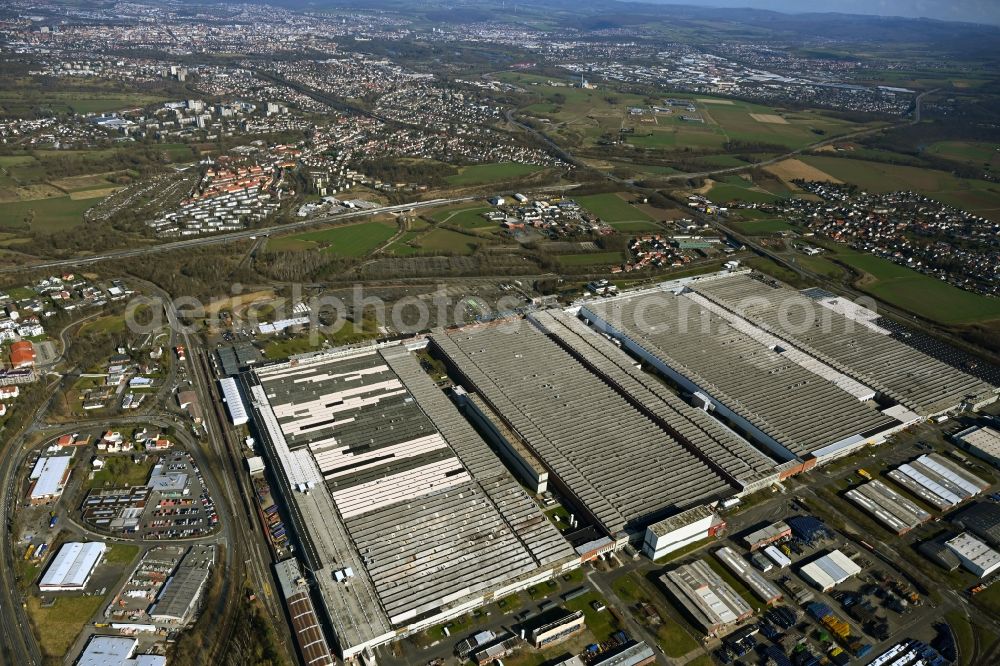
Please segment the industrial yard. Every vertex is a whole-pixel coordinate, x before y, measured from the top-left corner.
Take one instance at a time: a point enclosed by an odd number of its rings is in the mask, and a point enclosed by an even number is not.
[[[560,309],[538,309],[521,316],[444,329],[410,339],[315,353],[254,367],[223,388],[231,423],[248,423],[261,458],[248,459],[262,517],[279,557],[285,597],[298,600],[299,577],[316,583],[308,600],[332,630],[322,654],[375,655],[390,662],[415,650],[435,654],[453,644],[452,631],[498,627],[469,639],[459,656],[477,661],[553,654],[548,639],[532,639],[533,632],[560,637],[553,644],[592,635],[598,617],[574,612],[576,597],[586,594],[589,614],[607,606],[618,633],[602,633],[588,662],[665,646],[660,634],[689,635],[713,658],[727,663],[755,651],[795,655],[843,663],[878,655],[932,608],[926,583],[894,570],[873,543],[840,522],[827,523],[832,506],[817,513],[791,496],[853,463],[869,451],[891,451],[897,457],[833,490],[836,505],[868,514],[886,533],[916,539],[936,518],[925,506],[947,512],[988,493],[993,484],[937,452],[906,456],[907,448],[882,446],[931,425],[941,413],[995,407],[997,388],[899,342],[863,310],[790,289],[760,274],[732,270],[633,291],[609,291]],[[821,335],[787,334],[766,321],[771,307],[756,291],[811,304],[830,320],[831,331],[852,330],[892,363],[859,363]],[[989,543],[960,530],[942,540],[942,548],[984,579],[1000,566]],[[929,633],[905,650],[954,650],[954,635]],[[912,390],[899,389],[904,361],[933,376]],[[582,566],[587,584],[564,593],[561,580]],[[516,618],[512,634],[504,634],[488,609],[497,605],[501,618]],[[756,297],[750,310],[733,306],[734,292]],[[641,575],[645,591],[628,593],[622,583]],[[970,519],[981,533],[989,518]]]

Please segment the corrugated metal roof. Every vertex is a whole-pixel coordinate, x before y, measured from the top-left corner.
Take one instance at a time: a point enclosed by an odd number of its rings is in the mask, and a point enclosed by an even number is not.
[[[39,583],[39,588],[71,588],[78,589],[83,587],[105,552],[107,546],[102,542],[69,542],[62,546]]]

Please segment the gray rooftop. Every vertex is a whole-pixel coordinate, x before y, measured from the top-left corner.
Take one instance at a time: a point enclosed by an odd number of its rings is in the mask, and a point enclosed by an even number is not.
[[[185,623],[191,620],[198,599],[208,577],[215,558],[215,546],[192,546],[182,560],[162,591],[154,606],[150,610],[150,616],[156,619]]]
[[[733,493],[733,486],[596,375],[589,371],[543,332],[528,322],[517,320],[508,325],[485,325],[435,333],[432,339],[482,397],[532,449],[561,483],[565,485],[612,535],[628,527],[634,529],[673,513]]]
[[[719,279],[700,281],[691,286],[694,290],[726,308],[733,309],[753,301],[751,306],[743,309],[745,317],[800,349],[923,415],[934,414],[947,410],[966,400],[974,403],[995,395],[997,388],[915,349],[894,338],[852,321],[842,314],[823,308],[823,321],[830,325],[819,326],[819,317],[812,326],[802,326],[805,309],[792,303],[810,300],[806,295],[784,286],[770,286],[744,274]],[[782,326],[782,318],[792,325]]]
[[[255,405],[271,423],[268,439],[287,444],[288,454],[276,453],[287,474],[318,482],[308,493],[287,490],[297,512],[295,521],[305,532],[307,554],[342,650],[391,638],[394,630],[428,614],[435,614],[551,568],[558,569],[574,556],[571,548],[511,476],[482,439],[402,345],[332,354],[259,368],[255,372],[269,405]],[[335,579],[349,567],[353,575],[342,583]]]
[[[775,462],[736,433],[705,412],[686,403],[654,377],[634,367],[634,360],[610,341],[587,326],[578,318],[557,309],[530,315],[544,330],[586,361],[596,373],[626,390],[643,404],[677,438],[692,450],[706,457],[716,469],[745,488],[771,480],[775,473]]]
[[[887,427],[896,422],[826,379],[735,328],[720,316],[687,297],[663,290],[634,296],[588,303],[581,314],[607,323],[621,336],[631,341],[674,372],[688,380],[796,456],[801,457],[857,435]]]

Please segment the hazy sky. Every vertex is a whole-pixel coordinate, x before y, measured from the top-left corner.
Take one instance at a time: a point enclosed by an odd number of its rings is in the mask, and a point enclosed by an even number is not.
[[[1000,0],[646,0],[659,3],[722,7],[749,7],[787,12],[837,12],[859,14],[871,14],[889,16],[922,17],[945,20],[1000,24]]]

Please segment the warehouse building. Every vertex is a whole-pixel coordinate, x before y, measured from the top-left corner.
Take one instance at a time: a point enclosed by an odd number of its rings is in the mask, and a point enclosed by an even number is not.
[[[961,560],[951,548],[937,540],[932,540],[921,543],[917,548],[919,552],[939,566],[949,571],[953,571],[957,569],[961,566]]]
[[[249,419],[244,402],[235,379],[231,377],[223,377],[219,382],[222,393],[223,401],[225,402],[228,414],[233,425],[237,426],[246,424]]]
[[[289,558],[274,565],[280,588],[290,620],[292,633],[298,646],[300,655],[306,666],[334,666],[335,662],[324,636],[321,625],[312,601],[308,583],[303,574],[297,559]]]
[[[94,571],[105,555],[107,548],[103,542],[68,542],[63,545],[49,566],[39,583],[39,589],[44,592],[55,591],[80,591],[84,590]]]
[[[736,624],[752,616],[753,610],[731,586],[727,583],[703,560],[699,560],[683,565],[661,576],[660,580],[672,597],[676,599],[694,621],[708,635],[713,636],[725,633]]]
[[[700,540],[716,536],[726,528],[726,522],[709,506],[701,505],[649,525],[646,529],[643,545],[643,552],[651,559],[657,559]]]
[[[749,549],[753,551],[773,543],[780,542],[792,536],[792,528],[785,521],[779,521],[751,532],[744,537],[744,541]]]
[[[876,479],[846,491],[845,496],[897,535],[902,535],[933,518],[931,514],[921,508],[915,503],[895,491],[880,480]]]
[[[791,559],[776,547],[772,545],[764,546],[763,552],[780,570],[791,565]]]
[[[766,604],[776,603],[783,597],[779,588],[767,579],[746,560],[741,557],[730,547],[724,547],[716,550],[714,554],[724,565],[746,584],[753,594]]]
[[[589,661],[589,666],[645,666],[656,662],[656,655],[652,648],[643,641],[630,641],[621,646],[600,654]]]
[[[1000,570],[1000,553],[991,548],[987,544],[968,533],[964,532],[946,541],[945,545],[957,555],[965,569],[980,578],[985,578]]]
[[[33,481],[29,493],[29,501],[33,506],[52,502],[60,497],[70,474],[70,464],[73,456],[55,456],[53,457],[39,457],[28,478]]]
[[[984,426],[973,426],[955,434],[953,438],[958,445],[965,450],[995,466],[1000,467],[1000,432],[990,427]]]
[[[537,649],[542,649],[546,647],[568,639],[573,636],[582,632],[586,627],[584,614],[580,611],[571,611],[561,608],[553,608],[532,619],[530,628],[528,632],[531,644]]]
[[[964,529],[971,532],[992,546],[996,547],[1000,546],[1000,505],[992,502],[982,502],[973,505],[964,510],[952,519],[952,522]]]
[[[318,593],[323,622],[329,625],[343,659],[470,611],[489,601],[543,581],[579,565],[579,557],[447,397],[424,372],[413,355],[402,343],[339,350],[261,367],[244,376],[254,415],[255,437],[266,455],[288,507],[298,549]]]
[[[828,592],[838,585],[860,573],[862,569],[847,556],[838,550],[834,550],[799,568],[799,572],[802,577],[823,592]]]
[[[885,330],[862,323],[863,318],[839,308],[845,300],[814,290],[802,293],[769,279],[766,283],[745,272],[694,281],[690,287],[700,295],[727,310],[743,312],[747,321],[781,338],[789,345],[864,385],[875,389],[880,399],[890,399],[923,417],[933,416],[958,408],[979,408],[996,400],[999,389],[908,345]],[[750,302],[752,307],[742,308]]]
[[[467,391],[475,391],[549,470],[549,483],[572,504],[576,513],[617,541],[629,538],[641,543],[647,525],[693,507],[731,496],[742,489],[734,474],[756,475],[755,464],[764,460],[741,449],[738,438],[718,438],[656,396],[626,368],[636,372],[629,359],[607,341],[584,327],[578,332],[562,324],[552,312],[542,312],[536,321],[509,320],[434,333],[431,340],[435,353],[442,355],[451,373]],[[718,459],[705,452],[708,446],[717,446]]]
[[[140,643],[135,636],[118,636],[92,635],[88,641],[84,649],[76,661],[76,666],[166,666],[166,657],[162,655],[148,654],[136,654]]]
[[[782,462],[811,460],[810,465],[844,456],[866,445],[878,443],[904,424],[863,399],[875,393],[855,386],[837,370],[803,354],[790,352],[767,334],[686,287],[677,293],[661,289],[585,303],[578,313],[592,325],[621,343],[622,347],[651,366],[699,405],[751,438]]]
[[[165,582],[156,601],[149,609],[150,618],[157,622],[183,626],[193,620],[200,600],[215,561],[215,546],[192,546],[185,555],[170,578]]]
[[[944,511],[948,510],[980,494],[989,488],[990,484],[968,471],[958,464],[936,453],[929,453],[921,456],[912,462],[901,465],[888,473],[889,478],[913,493],[922,500]]]

